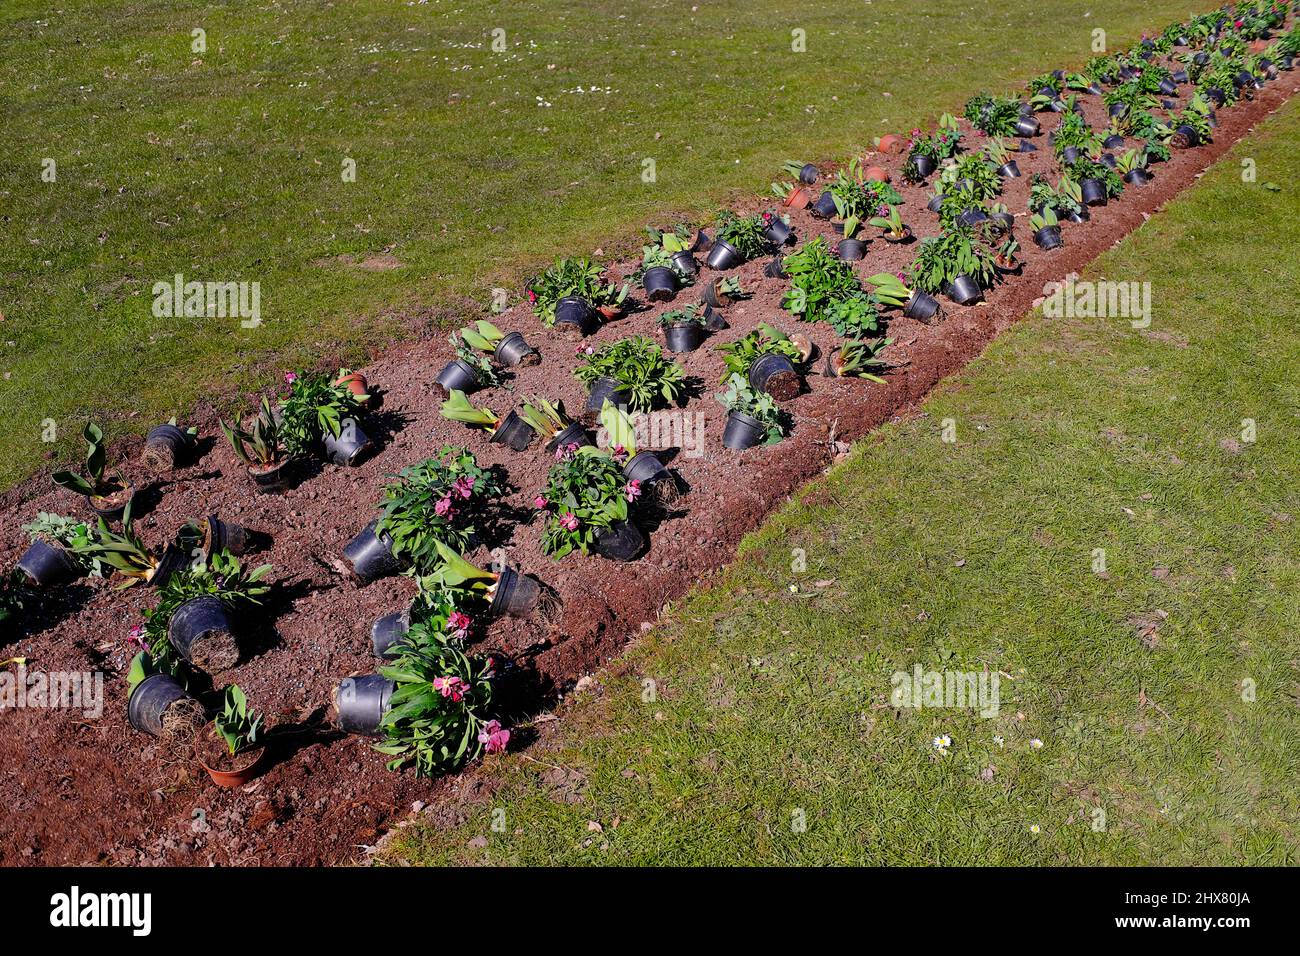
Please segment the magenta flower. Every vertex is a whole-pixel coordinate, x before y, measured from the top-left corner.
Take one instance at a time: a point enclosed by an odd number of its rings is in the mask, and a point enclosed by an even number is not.
[[[576,516],[571,512],[566,512],[560,517],[559,522],[562,527],[569,531],[575,531],[579,526],[579,522]]]
[[[619,459],[626,457],[628,453],[626,448],[620,444],[614,447],[612,454],[614,458]]]
[[[448,617],[447,623],[452,632],[454,637],[459,640],[464,640],[471,624],[471,619],[466,615],[457,611],[453,611]]]
[[[454,513],[452,500],[449,496],[445,496],[435,504],[435,513],[440,517],[448,518]]]
[[[296,381],[298,376],[292,372],[287,372],[284,377],[287,384],[292,385]]]
[[[500,753],[505,751],[510,737],[510,731],[501,728],[499,721],[491,720],[485,723],[478,737],[478,741],[484,745],[487,753]]]
[[[530,303],[535,303],[537,300],[537,295],[531,288],[527,290],[527,296]]]
[[[533,503],[535,508],[540,509],[546,508],[548,504],[547,498],[539,494],[534,499]]]
[[[128,642],[143,651],[147,651],[149,647],[147,640],[145,639],[143,626],[137,625],[131,629],[129,633]]]
[[[472,495],[476,480],[474,476],[463,475],[457,479],[454,485],[454,491],[462,498],[468,498]]]
[[[467,684],[460,678],[454,677],[437,677],[432,682],[432,687],[445,698],[449,697],[455,702],[462,701],[468,688]]]
[[[640,480],[632,480],[625,486],[625,493],[626,499],[629,503],[634,501],[641,495]]]

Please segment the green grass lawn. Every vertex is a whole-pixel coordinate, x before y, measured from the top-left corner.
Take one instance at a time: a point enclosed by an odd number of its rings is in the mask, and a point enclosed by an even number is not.
[[[0,421],[0,488],[33,472],[51,451],[67,455],[86,415],[111,416],[110,436],[186,410],[201,396],[264,384],[275,367],[336,357],[347,358],[422,320],[486,301],[497,284],[517,291],[520,274],[558,253],[611,247],[671,212],[702,213],[736,189],[764,189],[782,159],[840,158],[880,134],[927,120],[979,89],[1085,61],[1095,28],[1106,29],[1112,51],[1189,12],[1185,0],[1056,0],[1038,6],[981,0],[887,0],[850,4],[726,0],[706,4],[517,2],[513,3],[283,0],[273,5],[189,0],[71,0],[56,10],[37,0],[10,0],[0,8],[0,112],[4,117],[5,162],[0,165]],[[262,326],[244,330],[236,320],[154,318],[151,287],[179,273],[192,280],[260,282]],[[806,53],[791,52],[795,29],[806,31]],[[392,268],[368,270],[355,263],[382,256]],[[342,181],[344,159],[356,160],[355,182]],[[645,159],[655,160],[656,182],[642,182]],[[58,425],[59,443],[45,444],[47,419]],[[205,52],[192,51],[194,29],[205,30]],[[491,49],[497,28],[504,31],[504,52]],[[55,161],[53,182],[42,179],[46,158]]]
[[[1152,282],[1153,325],[1142,333],[1124,319],[1047,319],[1037,312],[932,396],[916,419],[884,428],[744,543],[739,560],[713,587],[688,597],[593,690],[564,707],[554,743],[496,760],[491,770],[500,787],[461,826],[444,830],[424,821],[403,831],[392,859],[413,862],[676,864],[1294,864],[1300,856],[1300,750],[1300,494],[1297,490],[1300,340],[1294,296],[1300,269],[1286,250],[1297,249],[1300,109],[1293,104],[1083,277]],[[1000,713],[990,719],[962,709],[891,708],[891,674],[923,670],[1002,671]],[[1255,158],[1260,184],[1241,182],[1238,160]],[[946,756],[931,745],[939,734],[952,738]],[[798,548],[806,552],[806,571],[791,570]],[[946,419],[958,441],[943,441]]]

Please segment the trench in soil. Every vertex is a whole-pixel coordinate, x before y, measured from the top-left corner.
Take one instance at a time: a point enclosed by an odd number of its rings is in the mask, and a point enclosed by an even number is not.
[[[552,623],[495,620],[471,647],[507,660],[496,691],[502,723],[519,725],[554,704],[580,677],[612,659],[672,601],[730,559],[740,538],[805,482],[827,468],[840,446],[910,408],[1033,306],[1045,284],[1075,272],[1140,224],[1296,90],[1298,74],[1284,73],[1248,102],[1221,111],[1213,143],[1156,165],[1153,182],[1093,211],[1091,223],[1063,226],[1064,248],[1044,253],[1028,242],[1027,199],[1033,172],[1059,177],[1046,137],[1060,117],[1044,112],[1037,152],[1016,155],[1024,176],[1007,181],[1001,200],[1017,215],[1024,273],[987,293],[987,302],[967,309],[946,303],[943,321],[928,326],[891,314],[887,385],[809,375],[805,392],[784,406],[795,418],[792,435],[778,445],[733,454],[720,447],[726,412],[712,398],[724,365],[712,346],[739,337],[762,321],[808,332],[824,354],[839,342],[828,326],[802,326],[779,307],[786,281],[763,277],[763,260],[735,269],[750,297],[725,311],[732,330],[712,335],[698,351],[678,357],[698,392],[682,411],[691,428],[703,425],[702,449],[671,433],[665,457],[690,488],[668,511],[643,523],[652,544],[646,557],[628,566],[576,555],[554,563],[539,551],[540,526],[525,523],[550,462],[539,442],[517,454],[439,416],[434,378],[451,356],[444,336],[402,344],[363,370],[384,402],[362,425],[383,447],[357,469],[314,463],[304,481],[283,496],[258,495],[219,433],[212,408],[195,410],[201,436],[198,462],[154,480],[136,462],[140,442],[124,444],[126,474],[139,486],[137,530],[157,547],[186,520],[213,515],[270,534],[273,544],[248,561],[273,563],[275,588],[261,614],[244,621],[242,661],[214,680],[239,683],[274,728],[269,769],[250,785],[230,791],[213,787],[190,754],[133,731],[126,723],[127,633],[154,599],[148,588],[115,591],[116,581],[86,581],[36,598],[19,632],[0,639],[4,657],[26,656],[31,671],[103,671],[104,713],[34,709],[6,710],[0,741],[0,804],[8,808],[0,864],[323,864],[354,858],[418,801],[435,805],[482,784],[474,769],[433,781],[389,772],[365,739],[341,735],[328,723],[331,692],[341,678],[374,671],[368,632],[374,618],[405,606],[415,587],[400,576],[359,589],[335,568],[343,546],[376,515],[373,506],[386,476],[451,444],[467,444],[483,463],[504,465],[513,487],[500,521],[471,556],[486,564],[493,548],[555,589],[564,605]],[[494,320],[505,331],[520,328],[544,356],[541,365],[517,369],[509,386],[475,394],[472,401],[503,414],[524,395],[543,394],[579,411],[586,395],[572,374],[575,347],[518,306]],[[1,496],[0,566],[11,566],[28,544],[19,526],[41,510],[84,515],[82,503],[37,478]],[[927,189],[901,184],[901,155],[868,159],[889,168],[906,201],[901,211],[918,237],[938,233],[937,217],[926,211]],[[696,298],[689,288],[673,302],[632,311],[590,337],[597,344],[633,334],[656,335],[656,315]],[[904,269],[917,248],[871,240],[859,276]],[[836,235],[834,227],[801,211],[790,216],[799,240]],[[1095,129],[1105,127],[1100,97],[1084,97],[1086,116]],[[963,122],[969,151],[985,142]],[[532,732],[519,727],[512,745],[527,746]],[[623,275],[636,265],[622,262],[611,270]]]

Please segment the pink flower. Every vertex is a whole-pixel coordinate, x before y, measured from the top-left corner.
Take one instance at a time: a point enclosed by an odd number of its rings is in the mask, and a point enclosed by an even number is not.
[[[542,509],[547,507],[548,503],[547,499],[543,496],[539,494],[534,499],[534,507],[538,509]]]
[[[287,384],[291,385],[296,381],[298,377],[295,373],[291,372],[287,372],[284,377]]]
[[[510,731],[501,728],[499,721],[490,719],[483,727],[478,736],[478,741],[484,745],[487,753],[500,753],[505,751],[510,737]]]
[[[537,294],[531,289],[527,289],[527,296],[530,303],[535,303],[537,300]]]
[[[131,629],[129,633],[128,642],[132,645],[144,651],[149,649],[149,645],[144,635],[144,628],[140,624]]]
[[[432,682],[432,687],[445,698],[449,697],[455,702],[461,702],[469,686],[461,678],[454,677],[437,677]]]
[[[634,501],[641,495],[640,480],[630,480],[625,488],[625,493],[626,499],[629,503]]]
[[[435,504],[435,512],[438,516],[446,518],[451,516],[454,512],[452,502],[450,496],[445,496]]]
[[[453,611],[448,617],[447,623],[457,640],[464,640],[472,621],[468,616],[458,611]]]
[[[473,476],[463,475],[457,479],[454,485],[454,490],[461,498],[468,498],[472,495],[476,480]]]
[[[571,512],[565,512],[559,519],[560,525],[568,531],[576,531],[579,525],[579,522],[575,515]]]
[[[615,446],[612,452],[613,457],[620,459],[627,456],[627,449],[622,445],[620,444]]]
[[[594,353],[594,347],[587,344],[580,343],[575,346],[575,356],[590,355]]]

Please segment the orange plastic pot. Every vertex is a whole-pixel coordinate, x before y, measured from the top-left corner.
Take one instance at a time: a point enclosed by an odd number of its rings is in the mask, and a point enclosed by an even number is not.
[[[890,174],[884,167],[878,166],[871,166],[866,169],[864,173],[864,179],[871,180],[887,183],[890,181]]]
[[[224,746],[215,735],[214,725],[210,723],[199,730],[195,740],[195,753],[196,759],[216,785],[225,788],[233,788],[247,783],[256,777],[263,769],[267,754],[266,745],[259,745],[239,755],[245,758],[237,764],[234,770],[220,770],[212,767],[204,760],[204,744],[207,739],[217,740],[220,745]]]
[[[360,404],[363,408],[369,407],[371,401],[368,390],[368,383],[364,374],[357,372],[353,372],[335,380],[334,385],[346,385],[351,393],[361,399]]]
[[[900,136],[896,134],[888,134],[880,138],[878,146],[879,150],[884,153],[901,153],[904,145],[906,141]]]

